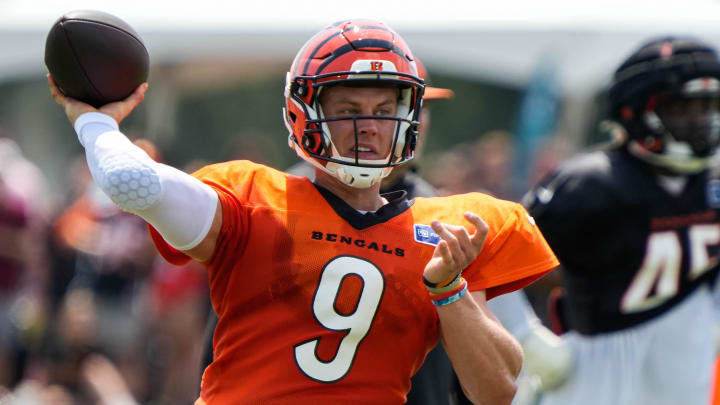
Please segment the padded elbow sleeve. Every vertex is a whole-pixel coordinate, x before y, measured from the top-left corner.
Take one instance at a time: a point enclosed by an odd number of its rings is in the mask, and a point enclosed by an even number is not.
[[[153,206],[161,196],[162,188],[159,175],[156,167],[157,163],[151,164],[143,159],[139,159],[127,154],[120,154],[109,157],[102,162],[101,177],[99,185],[112,201],[124,210],[133,213],[143,211]]]
[[[89,168],[97,184],[121,209],[138,215],[154,226],[170,245],[180,250],[188,250],[198,245],[209,232],[216,211],[218,196],[212,188],[193,177],[179,170],[153,161],[146,153],[118,131],[117,123],[110,117],[99,113],[87,113],[80,116],[74,125],[81,142],[85,148]]]

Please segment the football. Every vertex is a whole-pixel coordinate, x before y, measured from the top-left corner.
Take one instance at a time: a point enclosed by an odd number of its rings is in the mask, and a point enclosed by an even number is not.
[[[64,94],[97,107],[107,103],[124,99],[128,96],[142,83],[147,81],[149,70],[149,55],[141,38],[129,24],[115,16],[101,11],[83,10],[66,13],[53,24],[47,36],[45,48],[45,63],[55,82]]]

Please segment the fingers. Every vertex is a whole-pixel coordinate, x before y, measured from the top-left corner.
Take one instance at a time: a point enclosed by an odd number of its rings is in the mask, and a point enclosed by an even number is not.
[[[143,101],[148,87],[148,83],[143,83],[138,86],[132,94],[125,99],[120,101],[109,103],[101,107],[100,111],[114,118],[119,123],[133,111],[138,104]]]
[[[433,229],[446,243],[451,252],[456,256],[454,252],[462,252],[458,238],[448,229],[449,225],[440,222],[436,220],[431,223],[431,226]]]
[[[476,230],[474,234],[471,238],[471,243],[477,248],[481,249],[484,244],[485,239],[489,230],[487,223],[480,217],[476,214],[471,212],[465,212],[464,216],[469,222],[473,224]]]
[[[67,102],[67,99],[57,86],[51,74],[47,73],[47,78],[51,96],[57,103],[64,107]]]
[[[443,262],[450,266],[454,265],[455,260],[454,259],[447,242],[443,240],[438,243],[437,248],[438,252],[439,252],[443,260]]]
[[[461,249],[465,256],[465,260],[469,263],[472,262],[477,255],[479,251],[473,244],[471,240],[470,236],[467,230],[464,226],[454,225],[448,225],[448,228],[453,235],[458,239],[459,245]]]
[[[464,215],[467,220],[472,223],[476,230],[474,234],[470,235],[464,226],[444,224],[438,221],[432,221],[431,226],[446,244],[445,248],[451,255],[453,264],[463,265],[463,268],[470,264],[478,255],[482,249],[489,229],[487,223],[475,213],[467,212]],[[446,260],[447,265],[452,262]]]
[[[56,102],[64,108],[66,115],[73,126],[78,117],[85,112],[96,111],[96,109],[88,104],[65,95],[59,88],[55,82],[51,74],[48,74],[47,77],[51,95]]]
[[[464,216],[477,229],[471,236],[465,226],[444,224],[436,220],[431,222],[431,227],[441,239],[437,245],[432,259],[427,263],[423,275],[426,279],[432,282],[437,282],[454,277],[468,267],[478,256],[482,250],[489,228],[487,224],[476,214],[467,211]]]
[[[452,261],[444,260],[447,265],[453,267],[461,267],[457,270],[461,270],[465,267],[464,263],[470,263],[475,256],[469,257],[467,253],[471,253],[468,248],[470,245],[469,238],[464,228],[444,224],[438,221],[433,221],[431,225],[434,231],[445,241],[452,259]],[[458,229],[456,228],[462,228],[462,231]]]
[[[141,84],[140,84],[129,98],[132,102],[133,105],[136,105],[140,103],[144,98],[148,87],[148,83],[146,82]]]

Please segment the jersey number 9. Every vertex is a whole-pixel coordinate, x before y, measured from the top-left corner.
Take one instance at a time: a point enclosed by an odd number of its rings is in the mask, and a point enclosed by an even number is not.
[[[385,283],[383,273],[372,263],[360,258],[349,256],[340,256],[331,260],[323,270],[313,300],[312,310],[315,318],[326,329],[339,332],[349,332],[341,341],[333,359],[325,362],[317,356],[316,352],[320,337],[309,340],[296,345],[294,350],[296,363],[302,372],[311,379],[321,382],[330,383],[340,380],[348,373],[354,360],[359,345],[368,333],[383,296]],[[355,311],[346,315],[337,312],[335,305],[344,279],[351,275],[359,277],[363,284]]]

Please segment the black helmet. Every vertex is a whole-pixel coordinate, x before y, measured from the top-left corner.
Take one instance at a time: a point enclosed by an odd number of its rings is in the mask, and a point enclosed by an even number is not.
[[[715,50],[707,44],[692,38],[662,37],[646,43],[624,61],[616,71],[609,93],[610,116],[624,127],[628,135],[628,147],[636,156],[677,173],[691,173],[699,171],[706,167],[720,142],[720,115],[717,103],[720,92],[720,61]],[[679,120],[671,121],[661,110],[670,111],[668,104],[686,102],[691,99],[714,100],[704,105],[702,115],[676,124]],[[675,108],[676,114],[686,114]]]

